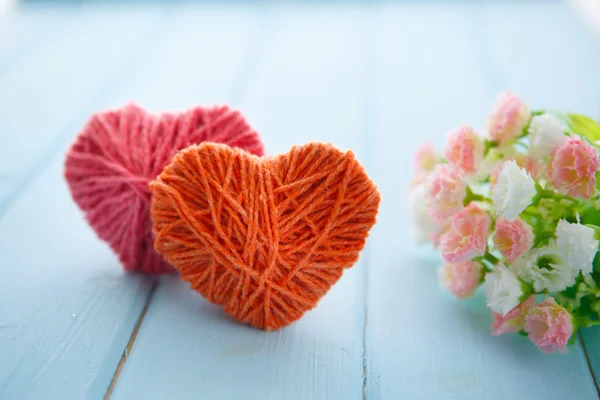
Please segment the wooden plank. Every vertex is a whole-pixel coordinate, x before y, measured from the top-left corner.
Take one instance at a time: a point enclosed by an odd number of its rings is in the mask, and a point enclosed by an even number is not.
[[[63,15],[65,11],[64,8],[57,10],[56,6],[50,7],[40,7],[32,8],[21,5],[19,9],[11,12],[5,15],[0,14],[0,75],[4,73],[9,68],[14,68],[44,41],[61,31],[65,27]]]
[[[2,124],[0,140],[11,145],[0,147],[0,174],[11,174],[22,177],[39,167],[37,163],[42,159],[48,160],[83,124],[88,115],[106,95],[106,91],[114,90],[115,78],[123,68],[133,64],[128,57],[138,51],[149,50],[145,42],[140,41],[150,33],[156,23],[164,17],[164,7],[142,8],[122,7],[116,13],[104,6],[86,6],[77,11],[66,9],[63,15],[63,24],[70,26],[63,34],[53,36],[21,62],[19,68],[11,68],[0,76],[0,120]],[[110,29],[106,28],[110,20]]]
[[[233,322],[216,306],[210,304],[175,277],[165,278],[155,295],[112,396],[116,399],[206,398],[323,399],[333,398],[362,399],[362,333],[363,319],[362,276],[364,265],[359,265],[348,271],[318,306],[293,325],[277,332],[267,333]],[[286,151],[293,144],[315,140],[330,141],[342,148],[358,148],[361,139],[363,60],[361,45],[361,14],[359,9],[286,7],[272,9],[272,16],[264,24],[271,29],[262,37],[263,57],[252,61],[261,65],[256,74],[246,76],[248,89],[234,104],[239,106],[261,133],[270,154]],[[189,62],[201,64],[201,60],[190,58]]]
[[[481,294],[468,302],[453,300],[452,296],[438,289],[436,270],[442,259],[428,249],[415,249],[414,238],[407,226],[412,221],[406,198],[411,176],[410,161],[416,148],[427,138],[441,146],[445,139],[445,132],[466,121],[480,128],[498,90],[502,89],[505,66],[513,62],[523,67],[531,77],[539,71],[526,67],[529,58],[514,57],[499,66],[483,58],[486,47],[490,54],[497,54],[497,43],[483,41],[479,45],[474,35],[486,35],[473,27],[480,5],[471,3],[455,3],[451,5],[409,4],[384,6],[374,25],[377,46],[375,75],[377,79],[374,100],[373,132],[374,174],[384,196],[379,223],[373,234],[368,262],[372,266],[369,278],[367,328],[367,399],[467,399],[500,398],[590,399],[598,397],[581,346],[574,346],[568,355],[544,355],[524,337],[513,335],[493,337],[489,326],[491,319]],[[563,52],[553,50],[554,43],[542,41],[528,42],[528,36],[513,37],[511,32],[544,34],[558,26],[565,35],[572,28],[561,15],[544,12],[546,4],[526,7],[516,3],[508,3],[489,13],[494,22],[498,37],[505,37],[505,50],[522,50],[519,41],[529,48],[540,46],[545,55],[543,76],[551,76],[556,65],[562,65]],[[542,92],[547,94],[555,83],[546,81]],[[551,92],[555,99],[560,94]],[[532,95],[533,90],[522,94]]]
[[[17,200],[12,189],[12,207],[0,210],[0,244],[5,276],[0,282],[0,399],[28,398],[60,399],[69,398],[98,398],[104,395],[152,287],[152,279],[122,274],[116,258],[88,227],[70,196],[62,176],[64,147],[92,110],[121,78],[127,79],[127,66],[134,66],[154,49],[145,45],[163,9],[122,9],[114,13],[102,8],[90,7],[76,13],[63,15],[65,25],[72,19],[77,20],[59,40],[50,40],[38,51],[33,52],[19,69],[0,76],[0,134],[7,146],[2,147],[1,173],[13,172],[26,176],[17,182],[21,195]],[[133,62],[126,57],[137,55]]]
[[[600,398],[600,327],[596,326],[596,327],[589,328],[581,333],[580,338],[583,342],[583,347],[587,356],[587,361],[593,373],[594,382],[599,393]]]
[[[499,4],[489,4],[479,10],[479,18],[474,19],[481,23],[479,37],[492,45],[487,48],[490,63],[496,66],[503,84],[512,84],[515,91],[538,107],[556,109],[587,114],[596,119],[600,118],[600,38],[597,33],[598,26],[587,26],[583,9],[573,8],[561,3],[543,7],[528,4],[522,8],[525,12],[515,13],[513,9]],[[581,336],[590,366],[593,370],[597,389],[600,372],[600,337],[598,328],[581,331]],[[511,29],[508,33],[505,27],[507,20],[511,20]],[[506,40],[507,33],[512,38],[521,38],[521,40]],[[514,63],[508,58],[518,58],[522,62]],[[562,26],[560,30],[550,29],[558,24]],[[571,2],[571,7],[577,7],[579,2]],[[586,12],[591,13],[596,12],[593,7]],[[555,49],[561,49],[558,55]],[[531,46],[531,42],[539,45]]]
[[[470,27],[476,48],[482,59],[482,64],[489,74],[495,77],[494,84],[499,90],[507,88],[517,93],[537,108],[547,108],[585,113],[600,119],[600,76],[598,72],[600,65],[600,38],[596,36],[567,4],[560,2],[542,5],[535,2],[522,4],[518,6],[492,2],[474,8]],[[510,21],[511,29],[507,29],[506,22]],[[558,23],[561,29],[555,29]]]
[[[160,35],[160,48],[156,48],[146,61],[136,69],[135,76],[121,82],[100,104],[100,108],[120,107],[130,101],[134,101],[147,110],[153,112],[185,110],[197,105],[225,104],[238,99],[238,88],[244,84],[238,80],[252,70],[259,54],[255,47],[254,41],[263,37],[268,22],[263,6],[239,6],[234,8],[215,6],[196,6],[192,4],[180,4],[174,12],[176,16],[169,31]]]
[[[146,298],[151,281],[132,276],[123,276],[117,267],[118,261],[84,224],[61,178],[62,160],[58,157],[0,222],[0,249],[3,255],[4,278],[0,283],[0,398],[42,398],[51,399],[97,397],[104,393]]]

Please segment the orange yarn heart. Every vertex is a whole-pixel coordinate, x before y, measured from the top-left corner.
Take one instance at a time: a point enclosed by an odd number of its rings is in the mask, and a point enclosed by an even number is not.
[[[375,224],[380,198],[379,191],[351,152],[343,152],[328,144],[314,143],[293,147],[289,153],[273,157],[260,157],[222,144],[205,143],[182,150],[150,186],[153,193],[151,211],[154,227],[156,250],[180,272],[182,278],[211,302],[221,305],[227,313],[240,321],[265,330],[274,330],[292,323],[317,304],[319,300],[341,276],[344,268],[349,268],[356,262],[371,228]]]

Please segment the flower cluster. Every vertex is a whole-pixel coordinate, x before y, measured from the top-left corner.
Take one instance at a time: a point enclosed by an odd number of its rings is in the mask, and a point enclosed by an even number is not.
[[[459,298],[469,298],[481,285],[492,315],[492,331],[494,335],[515,332],[526,336],[545,353],[565,352],[568,345],[574,343],[578,329],[600,324],[600,256],[597,257],[600,235],[600,192],[596,177],[599,170],[600,124],[582,115],[555,113],[532,109],[518,97],[509,92],[502,92],[490,113],[485,128],[480,134],[467,124],[449,132],[445,149],[439,154],[431,144],[424,145],[416,154],[415,175],[410,191],[413,218],[419,239],[429,241],[439,250],[444,260],[439,272],[440,284]]]

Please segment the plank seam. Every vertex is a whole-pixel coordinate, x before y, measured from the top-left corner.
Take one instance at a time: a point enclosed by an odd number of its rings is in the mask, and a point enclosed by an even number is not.
[[[596,388],[598,395],[599,400],[600,398],[600,386],[597,379],[595,372],[593,368],[589,354],[582,334],[579,332],[578,334],[588,367],[590,371],[593,382]]]
[[[104,397],[104,400],[109,400],[111,397],[117,382],[128,357],[131,353],[140,328],[144,320],[158,286],[158,278],[153,283],[143,309],[137,321],[134,329],[126,347],[123,352],[107,391]]]
[[[371,166],[374,159],[374,152],[372,140],[370,140],[372,131],[374,127],[375,111],[374,107],[375,91],[375,84],[376,60],[377,50],[375,46],[376,38],[374,15],[378,15],[376,10],[373,5],[367,5],[362,21],[362,51],[364,60],[362,73],[363,77],[363,87],[364,111],[361,146],[361,155],[365,166]],[[362,400],[367,400],[368,394],[368,306],[370,279],[368,264],[370,257],[370,246],[367,242],[361,257],[363,261],[363,321],[362,388]]]
[[[479,56],[480,64],[483,70],[483,74],[487,76],[492,88],[496,90],[502,90],[507,81],[501,70],[497,65],[492,54],[488,50],[488,46],[485,45],[485,40],[489,40],[488,35],[487,25],[486,8],[488,5],[482,3],[473,8],[471,21],[475,21],[474,23],[466,22],[465,26],[469,28],[468,35],[474,48],[475,53]],[[600,387],[593,369],[590,358],[581,333],[579,333],[580,341],[591,376],[599,398],[600,400]]]
[[[364,291],[363,314],[364,318],[363,319],[363,351],[362,358],[363,362],[362,375],[362,400],[367,400],[367,335],[368,313],[368,301],[367,303],[368,295],[369,275],[365,263],[363,266],[364,270],[363,274],[364,276]],[[368,252],[365,252],[365,257],[369,258],[368,257]]]
[[[247,90],[246,86],[250,76],[256,72],[258,62],[251,62],[252,60],[261,59],[264,55],[272,28],[271,7],[266,7],[262,9],[261,16],[258,18],[257,29],[250,40],[251,44],[243,59],[241,68],[237,78],[228,97],[230,103],[236,103],[241,102],[244,94]],[[129,356],[133,351],[133,347],[140,328],[151,305],[153,297],[159,286],[160,282],[156,280],[152,287],[145,305],[120,360],[105,396],[103,400],[110,400],[120,376]],[[2,210],[0,206],[0,217]]]

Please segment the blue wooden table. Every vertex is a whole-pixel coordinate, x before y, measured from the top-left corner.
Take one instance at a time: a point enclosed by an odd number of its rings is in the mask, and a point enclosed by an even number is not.
[[[41,399],[382,399],[597,399],[600,368],[600,330],[588,330],[567,355],[544,355],[520,335],[491,336],[490,318],[481,295],[462,303],[437,288],[436,271],[440,256],[414,245],[407,199],[413,151],[427,138],[442,146],[447,130],[467,121],[480,129],[498,91],[510,89],[538,108],[564,109],[600,117],[600,39],[565,2],[440,1],[295,3],[290,1],[257,3],[79,1],[75,2],[25,2],[0,20],[0,338],[0,400]],[[98,240],[71,199],[62,175],[64,151],[93,111],[123,105],[131,99],[152,111],[184,109],[197,104],[227,103],[241,110],[260,133],[270,154],[287,151],[291,145],[312,140],[328,141],[343,149],[354,150],[382,191],[381,214],[358,264],[348,271],[319,305],[292,326],[271,334],[234,323],[175,276],[158,279],[123,273],[107,245]]]

